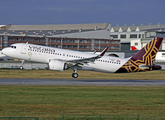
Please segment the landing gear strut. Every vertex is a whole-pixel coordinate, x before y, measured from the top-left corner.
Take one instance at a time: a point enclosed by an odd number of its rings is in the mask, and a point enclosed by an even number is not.
[[[72,77],[75,78],[79,77],[78,76],[77,71],[77,67],[73,67],[75,68],[72,68],[74,72],[72,73]]]

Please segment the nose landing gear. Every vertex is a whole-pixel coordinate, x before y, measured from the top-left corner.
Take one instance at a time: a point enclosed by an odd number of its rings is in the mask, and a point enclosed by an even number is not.
[[[23,65],[25,61],[23,60],[22,59],[21,66],[19,67],[22,71],[23,68],[24,70]]]

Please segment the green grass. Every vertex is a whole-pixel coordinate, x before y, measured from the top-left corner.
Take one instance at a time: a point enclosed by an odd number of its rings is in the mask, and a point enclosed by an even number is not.
[[[152,71],[139,72],[131,73],[105,73],[89,71],[85,71],[79,70],[78,72],[79,76],[78,79],[141,79],[152,80],[150,79],[159,80],[165,80],[165,72],[164,70]],[[71,75],[73,71],[71,70],[67,70],[62,72],[47,70],[0,70],[0,78],[46,78],[57,79],[55,78],[62,79],[72,79]]]
[[[132,86],[128,87],[116,86],[20,86],[14,86],[0,85],[0,117],[6,117],[10,116],[15,117],[37,117],[41,118],[50,117],[57,117],[57,118],[63,114],[72,116],[79,115],[95,115],[99,116],[100,114],[104,116],[116,116],[125,115],[132,116],[130,115],[136,116],[138,115],[143,116],[164,116],[165,119],[165,87],[136,87]],[[103,73],[87,71],[78,71],[79,75],[79,79],[144,79],[151,80],[149,79],[161,80],[165,80],[165,71],[159,70],[161,71],[150,71],[134,73]],[[61,72],[46,70],[0,70],[0,77],[3,78],[51,78],[53,79],[58,78],[71,79],[72,70]]]
[[[105,87],[99,86],[5,86],[1,85],[0,88],[0,116],[3,117],[7,116],[20,117],[24,117],[28,116],[35,117],[56,117],[62,114],[89,114],[100,115],[98,114],[107,115],[130,115],[153,116],[165,116],[165,87],[126,87],[104,86]]]

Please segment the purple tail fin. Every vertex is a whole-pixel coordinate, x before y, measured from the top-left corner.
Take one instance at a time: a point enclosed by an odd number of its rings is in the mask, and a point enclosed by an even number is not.
[[[130,60],[136,63],[147,65],[153,65],[153,62],[157,53],[162,42],[163,38],[161,38],[155,37],[152,41],[145,46],[137,53],[132,57],[131,58]]]
[[[127,72],[133,72],[145,70],[152,70],[152,67],[146,67],[148,66],[152,66],[153,64],[153,62],[157,53],[162,42],[163,38],[160,38],[156,37],[149,43],[133,56],[117,71],[115,72],[120,72],[120,70],[125,70]]]

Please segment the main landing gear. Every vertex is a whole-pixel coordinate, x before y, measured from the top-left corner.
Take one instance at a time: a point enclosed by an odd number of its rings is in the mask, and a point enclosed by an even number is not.
[[[76,73],[72,73],[72,77],[75,78],[79,77],[78,76],[78,74]]]
[[[74,78],[77,78],[78,76],[77,71],[77,67],[71,69],[73,69],[72,77]]]

